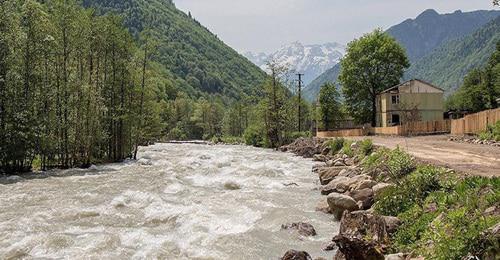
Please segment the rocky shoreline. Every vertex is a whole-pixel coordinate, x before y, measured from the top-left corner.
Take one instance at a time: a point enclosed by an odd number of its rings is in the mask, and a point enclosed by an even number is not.
[[[353,142],[342,139],[335,139],[301,138],[289,145],[281,147],[279,151],[290,152],[308,158],[313,158],[316,163],[313,167],[312,172],[318,175],[321,186],[319,190],[324,197],[317,205],[316,210],[328,214],[332,214],[340,223],[340,231],[332,239],[332,243],[325,246],[324,250],[337,250],[336,254],[333,259],[337,260],[344,259],[422,259],[422,256],[412,256],[402,253],[391,254],[395,250],[389,250],[391,243],[390,238],[398,229],[402,222],[398,217],[380,215],[374,208],[374,204],[385,196],[385,191],[397,187],[397,177],[390,175],[395,173],[384,162],[374,167],[363,167],[370,164],[372,159],[377,157],[376,151],[383,148],[374,147],[370,140],[358,142]],[[291,250],[283,256],[282,260],[303,260],[312,259],[310,255],[306,252]],[[401,152],[402,166],[407,159],[411,165],[412,157]],[[498,238],[500,226],[498,223],[494,228],[494,237]],[[409,166],[407,170],[402,167],[401,171],[408,174],[415,169]]]

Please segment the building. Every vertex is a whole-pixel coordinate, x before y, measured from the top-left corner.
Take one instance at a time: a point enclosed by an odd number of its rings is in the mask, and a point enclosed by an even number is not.
[[[443,100],[444,94],[443,90],[431,84],[421,80],[413,79],[390,88],[377,95],[376,105],[377,127],[383,127],[399,125],[411,121],[428,121],[443,120],[444,108],[444,102]]]

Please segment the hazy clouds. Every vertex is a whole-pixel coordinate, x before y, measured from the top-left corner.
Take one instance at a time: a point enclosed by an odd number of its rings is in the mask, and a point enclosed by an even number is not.
[[[269,51],[274,50],[286,43],[299,40],[304,43],[320,43],[336,41],[342,43],[346,43],[356,37],[377,27],[387,28],[408,18],[413,18],[426,9],[432,8],[441,13],[448,13],[459,9],[466,11],[481,9],[494,9],[490,0],[174,0],[177,7],[186,12],[190,11],[194,17],[216,34],[228,44],[239,51]]]

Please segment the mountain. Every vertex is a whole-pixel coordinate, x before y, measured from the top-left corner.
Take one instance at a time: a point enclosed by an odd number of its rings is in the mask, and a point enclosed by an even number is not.
[[[458,39],[475,31],[500,15],[500,11],[484,11],[462,12],[459,10],[449,14],[440,14],[430,8],[422,13],[414,19],[409,19],[399,24],[388,29],[387,32],[395,38],[401,45],[405,47],[408,56],[411,62],[413,62],[428,54],[442,44],[451,40]]]
[[[124,24],[135,37],[139,38],[141,30],[149,29],[152,40],[156,45],[153,60],[161,66],[160,70],[171,80],[170,87],[194,97],[205,94],[219,94],[232,98],[239,98],[243,93],[248,94],[254,93],[259,85],[265,80],[265,73],[227,45],[191,16],[177,9],[171,0],[83,0],[83,6],[94,8],[98,14],[109,13],[116,13],[124,19]]]
[[[464,76],[470,71],[475,68],[479,68],[485,65],[490,57],[496,49],[496,45],[500,40],[500,15],[498,17],[478,30],[467,36],[460,39],[450,41],[436,49],[414,63],[406,73],[405,78],[420,78],[425,79],[447,90],[453,90],[459,87],[462,83]]]
[[[434,51],[454,41],[459,41],[481,28],[496,18],[500,15],[500,11],[483,11],[463,12],[459,11],[449,14],[439,14],[433,10],[426,10],[414,19],[409,19],[388,29],[387,32],[395,38],[406,50],[412,65],[405,77],[420,77],[425,80],[437,84],[444,81],[437,76],[433,78],[427,78],[422,69],[414,69],[415,66],[427,66],[419,61],[429,55],[435,55]],[[321,85],[328,81],[332,82],[336,82],[340,71],[340,64],[335,67],[328,70],[317,78],[304,89],[305,95],[310,102],[318,95]],[[448,77],[456,77],[445,80],[448,81],[460,82],[462,73],[451,73]],[[478,49],[468,49],[469,52],[478,52]],[[432,67],[428,67],[429,70],[439,71]],[[446,88],[451,86],[442,86]]]
[[[324,72],[338,63],[345,53],[345,46],[337,43],[331,43],[311,45],[304,45],[299,42],[293,42],[293,43],[283,46],[275,52],[269,55],[263,53],[257,54],[249,53],[245,53],[245,56],[251,61],[262,69],[266,71],[266,62],[270,60],[274,60],[279,64],[287,67],[292,71],[299,73],[304,73],[304,84],[309,84],[314,79]]]

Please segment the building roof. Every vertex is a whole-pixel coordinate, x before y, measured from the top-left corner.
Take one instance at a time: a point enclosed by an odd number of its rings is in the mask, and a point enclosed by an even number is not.
[[[402,86],[406,84],[407,83],[414,81],[418,81],[422,83],[430,86],[434,88],[444,92],[444,90],[428,82],[418,79],[413,79],[406,81],[397,85],[387,89],[381,92],[380,94],[384,93],[388,93],[393,90],[397,89]]]

